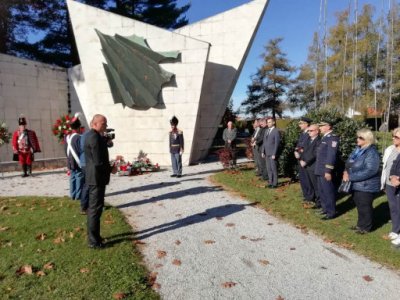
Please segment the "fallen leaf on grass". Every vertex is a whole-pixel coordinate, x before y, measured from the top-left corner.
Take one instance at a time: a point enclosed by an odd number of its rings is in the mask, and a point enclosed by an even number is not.
[[[236,225],[233,223],[228,223],[224,226],[228,227],[232,227]]]
[[[390,240],[390,237],[386,234],[381,237],[385,240]]]
[[[74,230],[77,232],[84,230],[80,227],[76,227]]]
[[[41,240],[42,241],[46,239],[47,238],[47,234],[45,233],[41,233],[39,234],[34,238],[37,240]]]
[[[374,281],[373,280],[373,278],[368,275],[364,275],[366,276],[363,276],[363,279],[368,282]]]
[[[213,240],[205,240],[204,243],[207,244],[213,244],[216,242]]]
[[[270,262],[267,260],[258,260],[259,263],[263,265],[268,265]]]
[[[234,287],[237,283],[233,282],[226,282],[222,284],[222,287],[225,288],[230,288]]]
[[[10,227],[0,227],[0,231],[6,231],[10,229]]]
[[[80,273],[88,273],[90,270],[87,268],[81,268],[80,271]]]
[[[44,269],[49,270],[54,269],[54,265],[55,267],[54,263],[50,262],[46,263],[43,267]]]
[[[178,259],[174,259],[172,263],[173,265],[180,266],[181,265],[181,261]]]
[[[157,251],[157,258],[161,259],[162,258],[166,256],[167,254],[167,252],[166,251],[158,250]]]
[[[123,299],[127,297],[128,296],[124,293],[118,292],[120,293],[117,293],[113,294],[113,299],[114,299],[118,300]]]
[[[162,286],[158,283],[154,283],[152,286],[152,289],[157,290],[155,289],[160,289],[161,287]]]
[[[148,277],[149,284],[151,285],[155,284],[157,278],[158,272],[151,272]]]
[[[352,244],[347,243],[343,243],[339,245],[346,249],[353,249],[354,247],[354,245]]]
[[[163,264],[157,264],[156,263],[155,268],[159,268],[163,267]]]
[[[35,273],[37,275],[35,276],[41,277],[46,275],[44,271],[41,270]]]
[[[20,276],[21,275],[25,274],[32,275],[33,271],[32,270],[32,266],[30,265],[25,265],[21,267],[16,271],[16,274]]]
[[[334,241],[330,239],[326,238],[323,240],[323,241],[327,243],[333,243]]]
[[[180,245],[182,243],[178,240],[176,240],[175,243],[176,245]]]
[[[54,245],[55,244],[59,244],[65,242],[65,239],[61,237],[57,237],[57,238],[53,240]]]
[[[136,245],[145,245],[146,243],[144,241],[140,240],[135,240],[132,242]]]

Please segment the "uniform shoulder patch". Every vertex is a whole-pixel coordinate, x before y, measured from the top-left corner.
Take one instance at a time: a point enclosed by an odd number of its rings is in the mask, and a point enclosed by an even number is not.
[[[332,141],[332,147],[335,148],[337,147],[338,142],[336,141]]]

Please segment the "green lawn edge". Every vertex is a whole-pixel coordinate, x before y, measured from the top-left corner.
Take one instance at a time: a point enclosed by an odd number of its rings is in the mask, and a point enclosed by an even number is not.
[[[73,201],[68,198],[48,197],[0,197],[0,289],[1,299],[144,299],[159,299],[159,295],[151,289],[148,270],[144,266],[142,258],[134,242],[132,230],[119,210],[110,207],[104,211],[101,221],[101,234],[106,240],[108,247],[101,250],[88,249],[86,238],[86,216],[79,215],[79,201]],[[32,275],[25,271],[24,266],[30,266],[32,270]]]

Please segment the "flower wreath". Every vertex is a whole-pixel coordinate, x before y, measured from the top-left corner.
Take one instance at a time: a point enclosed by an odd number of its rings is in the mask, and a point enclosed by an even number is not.
[[[59,142],[63,144],[65,141],[64,137],[69,134],[73,132],[72,131],[70,124],[72,118],[69,114],[61,116],[53,125],[52,128],[53,135],[57,137]]]
[[[5,145],[3,144],[8,144],[10,140],[11,134],[8,130],[7,124],[3,122],[1,123],[0,124],[0,146]]]

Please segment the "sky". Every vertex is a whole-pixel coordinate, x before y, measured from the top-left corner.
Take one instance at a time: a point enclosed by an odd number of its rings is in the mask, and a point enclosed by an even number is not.
[[[313,34],[321,26],[323,31],[323,24],[320,26],[320,0],[270,0],[267,9],[253,44],[247,58],[232,96],[235,110],[239,107],[241,102],[246,98],[247,85],[251,83],[250,76],[256,72],[257,68],[261,66],[262,62],[261,55],[264,51],[264,46],[272,39],[282,37],[283,40],[280,45],[282,50],[286,54],[290,64],[297,67],[303,64],[307,60],[308,49],[312,42]],[[190,1],[191,7],[186,15],[190,23],[192,23],[228,10],[249,2],[248,0],[177,0],[179,6],[186,4]],[[327,29],[331,25],[335,24],[335,13],[348,9],[350,2],[352,15],[354,14],[354,9],[356,1],[359,13],[364,4],[372,4],[375,8],[375,15],[381,15],[382,8],[387,11],[389,0],[321,0],[327,4],[326,8],[327,20]]]

